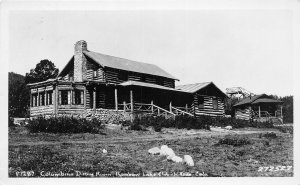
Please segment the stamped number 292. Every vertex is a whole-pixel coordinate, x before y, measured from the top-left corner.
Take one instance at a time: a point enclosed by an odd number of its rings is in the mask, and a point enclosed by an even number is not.
[[[292,169],[292,166],[274,166],[276,167],[272,166],[267,166],[269,167],[259,167],[258,172],[265,172],[280,171],[288,171]]]

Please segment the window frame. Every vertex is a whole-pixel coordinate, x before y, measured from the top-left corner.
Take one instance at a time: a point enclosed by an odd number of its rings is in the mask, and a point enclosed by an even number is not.
[[[214,110],[215,108],[215,110],[219,108],[218,103],[218,98],[217,97],[213,97],[212,100],[212,105]]]

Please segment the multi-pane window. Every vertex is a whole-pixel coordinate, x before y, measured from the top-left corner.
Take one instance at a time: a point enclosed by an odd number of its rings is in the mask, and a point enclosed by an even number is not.
[[[62,105],[66,105],[70,104],[70,91],[66,90],[60,90],[59,93],[59,103]]]
[[[45,104],[45,92],[41,92],[40,94],[39,92],[39,97],[40,95],[39,99],[40,101],[39,102],[39,106],[44,106]]]
[[[214,97],[213,100],[213,109],[218,109],[218,99]]]
[[[38,94],[32,94],[32,107],[39,106],[37,105],[38,99]]]
[[[46,105],[52,105],[52,99],[53,91],[47,91],[46,94]]]
[[[82,105],[83,103],[83,95],[84,91],[82,90],[78,90],[76,89],[71,92],[73,92],[72,97],[73,95],[73,104],[78,105]]]

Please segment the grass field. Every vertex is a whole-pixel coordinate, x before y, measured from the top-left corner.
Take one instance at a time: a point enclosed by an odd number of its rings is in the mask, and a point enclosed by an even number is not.
[[[37,177],[43,176],[48,177],[57,176],[70,177],[115,177],[138,176],[224,176],[232,177],[241,176],[274,176],[278,177],[293,176],[293,138],[291,134],[287,133],[283,133],[276,130],[256,129],[247,128],[224,132],[217,132],[204,130],[194,131],[171,129],[165,130],[159,133],[147,131],[104,130],[102,134],[48,134],[42,133],[34,134],[28,133],[24,128],[20,127],[9,132],[9,177],[26,177],[30,176]],[[159,147],[164,144],[167,145],[174,150],[175,154],[181,157],[184,155],[191,155],[196,165],[191,167],[184,164],[171,162],[162,156],[152,156],[147,153],[148,149],[155,147]],[[248,138],[251,144],[237,146],[222,144],[217,144],[219,140],[230,135],[237,135]],[[275,132],[277,137],[264,137],[263,133],[270,133]],[[104,149],[108,151],[105,155],[102,151]]]

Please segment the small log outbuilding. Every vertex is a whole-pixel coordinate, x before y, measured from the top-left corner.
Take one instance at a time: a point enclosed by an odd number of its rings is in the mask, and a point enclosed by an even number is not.
[[[124,115],[128,113],[131,115],[141,113],[146,113],[162,115],[174,117],[179,114],[187,114],[192,116],[204,114],[214,116],[224,116],[224,98],[227,96],[212,82],[183,85],[175,87],[175,83],[178,79],[155,65],[120,58],[89,51],[85,41],[78,41],[75,45],[75,50],[74,54],[69,61],[56,78],[41,82],[29,84],[31,92],[30,109],[30,114],[32,117],[44,115],[59,115],[66,114],[79,115],[83,117],[100,114],[105,118],[108,115]]]
[[[271,119],[278,119],[282,124],[282,101],[277,100],[265,94],[261,94],[261,95],[250,96],[243,99],[239,102],[233,106],[235,111],[235,117],[239,119],[240,119],[251,120],[249,119],[260,121],[267,121]]]

